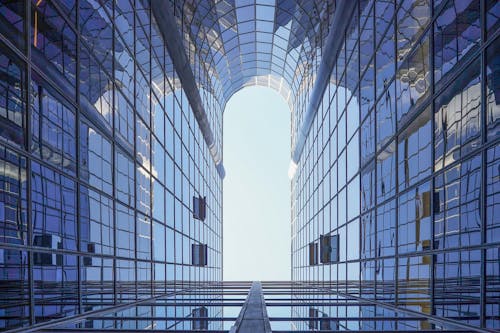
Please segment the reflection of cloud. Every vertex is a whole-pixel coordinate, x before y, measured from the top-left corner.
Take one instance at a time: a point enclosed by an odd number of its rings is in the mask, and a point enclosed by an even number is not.
[[[292,159],[290,162],[290,163],[288,171],[288,176],[291,181],[294,177],[296,173],[298,166]]]
[[[478,82],[462,90],[456,91],[446,104],[442,105],[436,114],[440,127],[440,134],[437,138],[436,145],[444,145],[444,155],[436,157],[436,167],[439,168],[452,164],[460,158],[460,146],[472,138],[480,136],[480,116],[479,114],[481,94],[481,84]],[[477,148],[479,141],[472,142],[474,148]]]
[[[107,120],[111,117],[111,109],[110,105],[112,100],[113,92],[111,89],[107,89],[107,87],[105,87],[106,90],[98,97],[94,105],[94,106],[99,113]]]
[[[163,90],[162,87],[160,87],[153,79],[151,82],[154,90],[156,91],[158,96],[162,97]],[[162,86],[164,85],[160,83]]]
[[[209,31],[206,35],[208,43],[215,52],[216,50],[222,54],[220,55],[225,55],[224,44],[223,44],[219,35],[217,31],[212,28],[211,28],[207,30]]]
[[[377,157],[378,162],[379,161],[383,161],[390,157],[392,157],[395,151],[396,146],[394,141],[389,145],[382,151],[381,151]]]
[[[17,165],[4,160],[0,160],[0,170],[2,170],[2,174],[1,172],[2,177],[10,179],[18,180],[22,182],[26,182],[26,175],[25,171],[19,172],[19,166]]]
[[[141,164],[142,168],[137,168],[137,169],[145,178],[150,179],[152,175],[157,178],[158,178],[158,171],[151,165],[151,161],[144,156],[140,153],[138,152],[137,154],[140,160],[141,160]],[[145,170],[151,170],[151,174],[148,174],[150,173]]]

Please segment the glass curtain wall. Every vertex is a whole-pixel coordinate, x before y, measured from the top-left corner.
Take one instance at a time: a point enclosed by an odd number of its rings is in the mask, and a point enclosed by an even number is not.
[[[358,1],[350,18],[347,30],[339,33],[344,39],[305,146],[292,186],[292,242],[293,280],[319,283],[336,281],[336,291],[427,314],[448,318],[475,326],[500,329],[498,295],[500,239],[499,228],[499,131],[500,97],[499,72],[500,48],[499,27],[500,5],[495,1],[434,0],[402,1],[382,0],[378,1]],[[330,252],[338,250],[338,257],[315,261],[311,250]],[[326,247],[322,245],[325,235],[338,237],[338,243]],[[414,328],[423,329],[429,326],[423,322]],[[376,328],[362,325],[361,329]]]
[[[123,302],[132,302],[177,290],[191,284],[222,280],[221,199],[222,182],[193,114],[147,1],[126,0],[113,2],[32,0],[28,1],[1,1],[0,9],[0,329],[11,329],[105,308]],[[206,218],[202,221],[193,217],[193,197],[206,197]],[[192,247],[206,244],[206,265],[192,265]]]

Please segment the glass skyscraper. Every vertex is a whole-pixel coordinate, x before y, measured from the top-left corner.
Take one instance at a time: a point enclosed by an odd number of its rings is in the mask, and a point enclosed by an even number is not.
[[[0,0],[0,330],[15,332],[39,331],[48,332],[123,330],[244,332],[254,306],[262,310],[262,332],[362,330],[367,331],[428,331],[439,330],[488,332],[500,327],[500,2],[493,0]],[[291,109],[291,282],[223,283],[222,265],[223,111],[232,94],[249,85],[262,85],[279,91]]]

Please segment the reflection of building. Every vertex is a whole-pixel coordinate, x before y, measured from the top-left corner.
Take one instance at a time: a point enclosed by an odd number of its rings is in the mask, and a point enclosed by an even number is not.
[[[222,279],[222,121],[224,107],[232,94],[253,83],[273,88],[283,96],[291,108],[292,282],[262,284],[268,308],[281,310],[270,315],[273,326],[290,316],[285,330],[394,329],[500,328],[498,295],[500,230],[499,121],[500,115],[499,4],[489,0],[427,0],[327,1],[321,0],[231,1],[137,0],[103,1],[15,0],[0,3],[0,315],[0,328],[22,330],[33,324],[52,325],[56,319],[89,314],[93,317],[76,328],[227,330],[232,319],[222,300],[233,292],[241,298],[259,285],[219,283]],[[282,289],[287,297],[286,309],[272,303]],[[120,319],[107,321],[108,314]]]

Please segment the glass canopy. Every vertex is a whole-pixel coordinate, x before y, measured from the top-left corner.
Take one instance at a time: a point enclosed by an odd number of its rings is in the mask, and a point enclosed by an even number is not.
[[[186,50],[195,74],[200,81],[200,88],[213,92],[222,107],[231,95],[245,86],[260,85],[271,87],[280,93],[292,107],[295,103],[295,98],[302,91],[308,91],[312,85],[314,76],[321,60],[322,49],[335,8],[335,0],[231,0],[213,1],[191,0],[174,0],[175,14],[181,26]]]

